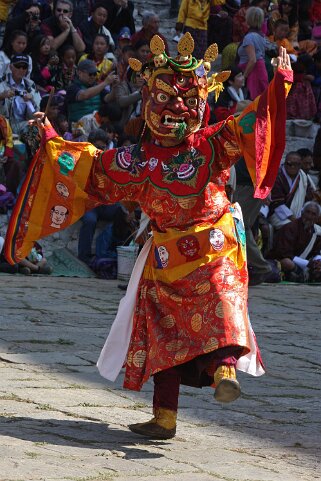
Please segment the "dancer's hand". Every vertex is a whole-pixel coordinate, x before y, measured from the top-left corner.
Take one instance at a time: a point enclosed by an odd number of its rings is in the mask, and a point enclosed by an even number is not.
[[[45,126],[48,127],[52,127],[51,123],[50,122],[43,112],[36,112],[33,114],[34,120],[33,120],[28,121],[29,125],[32,125],[37,127],[39,131],[40,135],[42,135]]]
[[[292,70],[291,62],[290,57],[287,53],[286,49],[285,48],[281,46],[279,50],[279,55],[277,58],[273,58],[271,62],[274,68],[277,69],[288,70]]]

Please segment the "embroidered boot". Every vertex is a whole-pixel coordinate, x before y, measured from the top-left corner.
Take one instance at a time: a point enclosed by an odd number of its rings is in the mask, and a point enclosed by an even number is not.
[[[235,400],[240,396],[241,392],[240,385],[236,378],[236,374],[235,367],[231,366],[221,365],[216,370],[214,376],[214,381],[215,389],[214,398],[219,402],[226,403],[231,402]]]
[[[129,425],[129,429],[133,432],[152,439],[170,439],[174,437],[176,433],[176,424],[177,412],[167,409],[161,407],[154,410],[154,417],[149,421],[142,423],[138,423]]]

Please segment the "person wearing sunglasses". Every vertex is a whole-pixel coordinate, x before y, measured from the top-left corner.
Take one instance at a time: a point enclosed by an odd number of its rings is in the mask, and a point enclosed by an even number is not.
[[[301,158],[299,153],[295,151],[291,151],[286,155],[284,164],[281,167],[271,192],[271,202],[269,208],[269,216],[268,220],[273,226],[277,230],[300,216],[304,203],[313,199],[313,192],[308,184],[306,175],[301,168]]]
[[[73,45],[77,53],[81,53],[85,51],[86,46],[82,38],[81,32],[74,26],[72,21],[73,9],[73,3],[69,0],[58,0],[54,9],[53,15],[41,23],[41,30],[43,34],[49,37],[52,41],[52,48],[58,51],[65,45]]]
[[[27,55],[21,54],[19,55],[13,55],[10,62],[10,71],[0,83],[0,114],[5,116],[9,121],[14,134],[20,134],[26,128],[28,120],[33,118],[33,113],[39,110],[40,102],[40,95],[36,88],[35,84],[31,80],[27,78],[29,60]]]
[[[106,97],[110,96],[110,93],[107,93],[106,88],[117,80],[118,76],[113,72],[109,73],[105,79],[102,82],[98,83],[97,78],[97,68],[95,62],[89,59],[80,61],[77,67],[77,78],[71,83],[66,92],[66,105],[68,105],[68,116],[69,122],[77,122],[81,117],[98,110],[104,101],[107,101]]]

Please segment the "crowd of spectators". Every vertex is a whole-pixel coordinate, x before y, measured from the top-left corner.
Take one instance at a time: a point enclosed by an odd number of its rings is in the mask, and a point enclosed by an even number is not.
[[[140,119],[142,78],[129,67],[128,58],[135,57],[145,64],[150,56],[149,42],[156,33],[162,36],[168,54],[172,39],[160,34],[160,18],[156,12],[144,11],[141,18],[142,28],[137,28],[134,1],[126,0],[2,0],[0,7],[0,211],[5,212],[11,209],[29,163],[39,144],[38,133],[28,122],[36,111],[45,111],[58,134],[70,141],[89,141],[102,150],[138,142],[142,123]],[[287,117],[320,123],[321,115],[321,0],[181,0],[176,26],[176,39],[189,30],[195,39],[195,56],[201,58],[209,44],[216,42],[221,56],[221,68],[232,70],[219,101],[209,98],[212,122],[222,121],[230,115],[235,115],[266,88],[273,75],[272,58],[276,56],[280,46],[284,46],[290,55],[294,72],[294,83],[287,100]],[[253,185],[242,158],[236,166],[234,185],[230,182],[229,195],[242,206],[246,231],[250,282],[254,284],[267,280],[284,278],[290,280],[307,280],[309,269],[316,280],[321,264],[318,257],[320,210],[321,131],[318,132],[313,153],[305,148],[287,154],[270,197],[264,202],[253,198]],[[139,208],[120,205],[100,207],[84,216],[79,236],[79,258],[93,268],[97,259],[92,255],[94,233],[98,220],[103,219],[108,222],[104,235],[100,238],[108,259],[116,258],[116,247],[129,242],[133,238],[139,216]],[[291,233],[305,231],[306,246],[296,243],[285,242]],[[52,88],[55,92],[49,107],[48,100]],[[38,268],[38,272],[45,273],[46,269]]]

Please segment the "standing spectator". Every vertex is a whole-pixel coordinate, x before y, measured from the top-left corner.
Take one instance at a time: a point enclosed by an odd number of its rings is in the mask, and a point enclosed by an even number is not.
[[[294,78],[292,87],[287,99],[287,119],[300,119],[313,120],[317,112],[316,100],[315,99],[311,83],[314,79],[313,75],[310,74],[312,61],[311,57],[307,53],[299,56],[297,61],[293,65]]]
[[[97,34],[94,40],[92,50],[89,54],[85,54],[81,56],[80,61],[87,59],[93,60],[95,62],[97,70],[97,79],[99,82],[105,79],[106,77],[113,68],[113,62],[105,57],[109,49],[109,38],[103,34]]]
[[[106,28],[110,31],[113,36],[115,43],[120,32],[123,27],[129,27],[131,34],[135,34],[135,22],[133,16],[134,9],[134,5],[132,1],[128,0],[104,0],[104,4],[108,12],[107,20],[105,24]]]
[[[206,49],[208,45],[207,38],[207,25],[210,15],[210,0],[182,0],[179,10],[176,26],[176,31],[179,35],[183,32],[190,32],[194,40],[195,44],[193,55],[197,58],[203,58]]]
[[[143,40],[147,41],[149,43],[154,35],[156,34],[161,37],[165,45],[165,49],[167,54],[169,54],[168,44],[165,38],[159,31],[159,26],[160,22],[159,17],[155,12],[149,11],[144,11],[142,17],[142,28],[131,37],[131,42],[135,49],[138,41]]]
[[[14,30],[11,34],[3,50],[0,51],[0,78],[4,77],[8,73],[10,73],[10,58],[14,55],[26,55],[28,58],[28,64],[27,77],[31,77],[30,76],[32,69],[32,60],[30,56],[25,53],[27,48],[27,35],[24,31],[18,30]]]
[[[219,51],[220,52],[229,44],[233,41],[233,17],[235,13],[239,10],[239,6],[235,0],[227,0],[225,4],[219,7],[215,6],[211,7],[210,15],[207,28],[208,32],[208,44],[217,43]]]
[[[52,40],[52,49],[59,50],[63,46],[68,44],[73,45],[77,53],[82,53],[86,48],[81,36],[80,30],[74,27],[71,19],[73,14],[73,3],[69,0],[58,0],[55,7],[53,15],[41,23],[41,30],[44,35],[49,36]]]
[[[243,72],[247,88],[249,92],[250,99],[253,100],[267,88],[268,84],[268,76],[265,64],[265,51],[267,47],[267,41],[261,31],[264,20],[264,13],[262,9],[258,7],[251,7],[247,10],[246,17],[246,21],[250,28],[249,34],[247,33],[238,49],[238,53],[240,60],[239,65]]]
[[[86,51],[89,52],[92,50],[93,42],[97,34],[102,34],[106,35],[109,39],[109,44],[112,50],[115,46],[113,38],[110,32],[104,25],[107,22],[108,12],[104,5],[103,0],[99,0],[101,1],[96,3],[92,6],[91,17],[82,21],[80,25],[80,29],[82,33],[84,41],[86,45]]]
[[[9,120],[13,133],[20,134],[25,128],[29,119],[33,118],[33,114],[39,110],[40,99],[40,95],[36,88],[35,84],[31,80],[27,78],[29,60],[26,55],[14,55],[11,60],[10,67],[11,73],[7,74],[5,78],[0,84],[0,114],[4,115]]]
[[[66,94],[66,102],[68,106],[68,117],[69,122],[77,122],[81,117],[99,109],[99,108],[106,97],[106,87],[111,85],[117,78],[116,74],[111,73],[101,82],[97,84],[97,69],[95,63],[91,60],[86,59],[79,63],[77,69],[78,78],[68,87]]]

